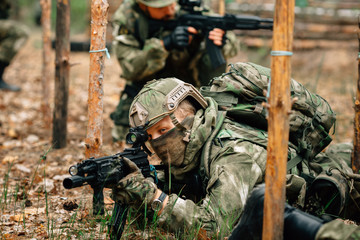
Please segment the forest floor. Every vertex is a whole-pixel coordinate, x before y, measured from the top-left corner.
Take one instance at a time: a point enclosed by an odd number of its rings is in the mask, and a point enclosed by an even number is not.
[[[87,123],[87,109],[89,66],[89,52],[71,52],[70,57],[70,74],[67,137],[67,147],[60,149],[53,149],[51,145],[52,128],[45,128],[40,108],[43,94],[41,85],[42,61],[41,36],[40,30],[35,30],[25,46],[19,53],[5,73],[5,81],[21,86],[22,92],[0,92],[0,239],[105,239],[106,225],[91,220],[91,208],[92,190],[88,187],[67,190],[62,187],[62,180],[68,176],[68,167],[86,158],[84,154]],[[352,142],[354,113],[353,106],[353,99],[355,95],[357,76],[357,60],[358,50],[353,43],[346,46],[329,49],[294,50],[292,61],[293,77],[313,91],[327,99],[337,114],[337,123],[333,142]],[[119,94],[124,85],[124,80],[120,78],[121,70],[115,56],[112,54],[111,59],[105,59],[104,96],[104,119],[102,152],[106,156],[123,150],[119,143],[112,143],[111,130],[113,124],[108,115],[115,109],[119,99]],[[269,66],[268,49],[244,49],[240,54],[228,62],[251,61]],[[106,209],[111,209],[113,205],[107,190],[105,196]],[[51,79],[51,107],[53,107],[54,85]],[[54,63],[55,55],[54,51],[51,56]],[[145,236],[129,237],[143,239]]]

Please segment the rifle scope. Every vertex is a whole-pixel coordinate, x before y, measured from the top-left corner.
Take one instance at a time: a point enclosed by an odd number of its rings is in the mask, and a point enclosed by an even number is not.
[[[135,127],[137,128],[131,128],[126,136],[126,142],[129,144],[136,145],[134,146],[141,145],[148,140],[149,137],[146,131],[142,128],[141,128]]]
[[[196,7],[200,7],[201,5],[201,0],[179,0],[179,5],[189,7],[191,8]]]

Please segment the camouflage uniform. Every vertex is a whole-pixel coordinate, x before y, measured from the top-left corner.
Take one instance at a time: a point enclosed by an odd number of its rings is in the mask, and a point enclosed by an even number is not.
[[[210,235],[216,235],[221,238],[228,235],[239,218],[249,195],[253,188],[264,181],[266,157],[267,132],[230,120],[218,111],[217,103],[211,98],[206,98],[207,107],[198,109],[195,115],[191,128],[187,130],[190,139],[185,148],[183,163],[179,167],[171,166],[171,174],[179,181],[186,179],[190,173],[198,172],[201,177],[203,190],[205,194],[199,202],[181,198],[176,194],[170,194],[167,203],[159,217],[160,226],[170,232],[189,232],[200,227]],[[171,102],[172,96],[182,98],[178,94],[183,92],[179,86],[173,85],[176,80],[170,79],[161,79],[147,83],[134,100],[130,113],[130,126],[140,126],[149,121],[148,129],[163,118],[164,114],[172,115],[164,109],[169,105],[164,99]],[[322,173],[330,166],[339,168],[342,172],[350,172],[351,170],[336,151],[332,148],[328,153],[323,153],[312,161],[318,165],[312,165],[305,161],[301,162],[301,171],[292,169],[287,176],[287,192],[298,197],[293,201],[300,205],[305,199],[306,181],[303,177],[312,174],[316,176]],[[289,146],[289,157],[293,159],[297,151]],[[349,158],[351,151],[342,151],[342,157]],[[179,92],[170,92],[170,88]]]
[[[10,63],[13,58],[25,43],[28,37],[28,31],[26,27],[18,22],[11,20],[0,19],[0,61],[8,63]]]
[[[342,220],[334,220],[332,221],[327,223],[320,227],[320,228],[316,235],[315,240],[327,240],[331,239],[336,240],[356,240],[360,239],[360,227],[356,225],[345,224]]]
[[[169,31],[158,31],[152,34],[148,24],[148,18],[139,7],[137,3],[133,0],[125,0],[114,14],[112,22],[114,27],[113,37],[114,35],[113,48],[120,64],[122,71],[122,77],[127,80],[126,86],[122,93],[120,102],[115,111],[111,115],[116,127],[112,130],[113,139],[121,139],[128,130],[128,110],[132,101],[135,96],[147,81],[164,77],[176,77],[192,84],[197,87],[207,84],[212,77],[217,76],[224,72],[225,66],[214,70],[211,66],[209,57],[206,53],[204,39],[196,35],[190,45],[185,49],[181,51],[175,49],[168,51],[164,48],[161,42],[162,38],[170,33]],[[227,39],[226,43],[222,48],[225,58],[231,57],[236,55],[239,47],[239,44],[234,33],[228,32],[226,35]]]
[[[25,26],[18,22],[12,20],[8,20],[9,14],[10,4],[5,0],[0,0],[0,79],[0,88],[16,91],[21,90],[18,87],[5,83],[2,78],[5,68],[9,65],[11,61],[20,49],[25,43],[28,37],[28,30]]]

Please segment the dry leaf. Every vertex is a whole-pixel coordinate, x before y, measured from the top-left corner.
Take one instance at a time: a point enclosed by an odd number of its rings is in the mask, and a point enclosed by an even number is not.
[[[23,221],[23,220],[25,216],[24,214],[19,214],[11,216],[10,217],[10,221],[20,222]]]
[[[10,128],[8,131],[7,135],[11,138],[16,139],[18,138],[18,134],[14,128]]]
[[[9,155],[5,156],[2,160],[2,164],[5,164],[12,163],[18,160],[19,157],[17,156],[12,156]]]
[[[41,208],[26,208],[25,210],[25,214],[28,215],[34,215],[41,214],[45,213],[45,207]]]
[[[19,238],[17,236],[13,234],[6,233],[1,236],[4,237],[5,240],[15,240]]]

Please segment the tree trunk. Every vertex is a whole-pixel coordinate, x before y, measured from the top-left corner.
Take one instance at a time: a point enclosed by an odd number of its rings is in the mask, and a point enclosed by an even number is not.
[[[283,234],[285,193],[286,169],[288,149],[289,129],[289,114],[291,110],[290,87],[291,66],[290,57],[285,55],[292,51],[293,30],[294,18],[294,0],[277,0],[275,8],[273,36],[272,56],[271,61],[271,85],[269,103],[268,132],[267,160],[265,182],[266,186],[265,189],[263,233],[263,239],[274,239],[278,240],[283,238]],[[279,52],[279,56],[273,51],[287,51],[285,52]]]
[[[41,0],[40,3],[41,3],[42,13],[41,19],[42,27],[43,33],[42,31],[43,47],[43,55],[42,78],[42,91],[43,95],[41,107],[42,117],[43,115],[43,121],[45,128],[49,129],[51,124],[51,111],[49,102],[50,98],[50,80],[51,66],[50,62],[51,56],[51,0]]]
[[[354,129],[354,146],[352,154],[352,159],[351,161],[352,165],[352,169],[354,173],[359,173],[360,167],[360,17],[359,15],[358,22],[359,27],[358,32],[359,49],[358,58],[358,76],[357,87],[355,105],[355,110]]]
[[[219,4],[218,2],[219,6],[219,13],[220,15],[224,15],[225,13],[225,0],[219,0]]]
[[[70,0],[57,0],[57,7],[56,30],[56,41],[55,45],[56,51],[56,58],[55,63],[56,67],[55,72],[55,99],[53,119],[53,142],[54,148],[62,148],[66,146],[67,126],[67,111],[68,103],[69,81],[69,61],[70,43],[69,39],[70,19]]]
[[[91,0],[91,29],[90,60],[90,64],[88,102],[88,121],[85,154],[86,158],[93,157],[98,157],[100,154],[100,149],[102,145],[103,115],[103,91],[104,69],[104,60],[106,44],[106,31],[108,11],[109,6],[106,0]]]

